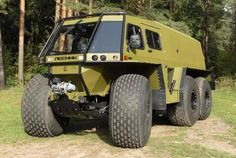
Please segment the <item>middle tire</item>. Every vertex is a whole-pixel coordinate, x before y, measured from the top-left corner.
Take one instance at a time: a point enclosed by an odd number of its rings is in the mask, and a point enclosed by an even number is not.
[[[175,125],[182,126],[190,126],[194,125],[199,118],[200,104],[200,95],[197,83],[196,82],[192,77],[188,76],[186,76],[186,77],[183,84],[183,90],[180,94],[180,102],[173,105],[169,105],[167,109],[168,116],[170,121]]]
[[[111,135],[114,143],[120,147],[131,148],[136,148],[143,147],[147,143],[150,136],[151,127],[152,121],[152,112],[151,93],[148,79],[143,76],[134,74],[129,74],[121,76],[117,79],[113,86],[111,90],[110,100],[109,115],[109,123]]]

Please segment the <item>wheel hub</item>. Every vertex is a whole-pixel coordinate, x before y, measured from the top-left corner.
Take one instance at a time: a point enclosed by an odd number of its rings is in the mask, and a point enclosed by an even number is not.
[[[195,91],[192,91],[191,96],[191,108],[193,112],[196,112],[197,108],[197,96]]]
[[[210,97],[209,92],[206,91],[205,96],[205,108],[208,109],[209,109],[210,105]]]

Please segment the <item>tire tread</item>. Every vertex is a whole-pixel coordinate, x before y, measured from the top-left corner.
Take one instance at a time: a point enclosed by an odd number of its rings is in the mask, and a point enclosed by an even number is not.
[[[48,79],[42,75],[36,75],[36,76],[32,78],[26,87],[23,95],[21,113],[22,111],[22,119],[24,127],[26,133],[32,136],[39,137],[50,137],[58,135],[62,133],[63,131],[62,127],[60,125],[57,121],[52,111],[47,102],[49,89],[48,83]]]
[[[128,148],[137,148],[141,147],[145,145],[145,143],[142,139],[142,133],[140,133],[140,127],[139,114],[143,111],[140,111],[141,109],[138,98],[140,98],[146,85],[148,81],[144,76],[132,74],[128,74],[122,76],[117,79],[112,89],[111,97],[110,118],[109,116],[110,125],[110,129],[112,137],[114,143],[121,147]]]

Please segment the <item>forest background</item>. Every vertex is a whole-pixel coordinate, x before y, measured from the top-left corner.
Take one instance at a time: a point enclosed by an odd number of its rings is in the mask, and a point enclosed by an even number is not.
[[[17,1],[13,0],[0,0],[0,88],[15,86],[20,84],[25,85],[33,75],[44,71],[44,67],[39,65],[37,56],[52,31],[56,21],[61,18],[73,16],[109,11],[125,11],[132,15],[143,17],[149,19],[158,21],[193,37],[200,41],[205,55],[208,69],[214,70],[219,83],[232,82],[231,86],[235,86],[236,70],[236,0],[95,0],[29,0],[21,0]]]

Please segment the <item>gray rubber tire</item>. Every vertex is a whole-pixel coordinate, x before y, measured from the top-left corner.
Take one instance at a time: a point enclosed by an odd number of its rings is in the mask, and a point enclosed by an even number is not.
[[[121,147],[128,148],[136,148],[143,147],[148,141],[150,136],[152,121],[152,104],[151,93],[148,79],[143,76],[134,74],[128,74],[122,76],[118,78],[112,87],[110,98],[109,117],[109,126],[113,142],[117,145]]]
[[[196,82],[198,86],[200,94],[200,115],[199,119],[202,120],[204,120],[208,118],[211,112],[212,106],[212,97],[211,88],[209,82],[204,78],[200,77],[196,79]]]
[[[26,133],[32,136],[39,137],[50,137],[59,135],[63,133],[63,129],[59,121],[61,121],[59,117],[58,119],[53,113],[48,101],[48,96],[50,89],[48,85],[48,78],[47,78],[42,75],[37,75],[31,79],[25,89],[24,92],[22,100],[22,107],[21,109],[22,119],[24,127]]]
[[[200,95],[199,90],[197,84],[193,78],[189,76],[186,76],[186,77],[183,84],[183,90],[181,94],[180,92],[180,102],[172,105],[168,105],[167,111],[168,117],[171,123],[175,125],[182,126],[193,126],[199,118],[200,104]]]

